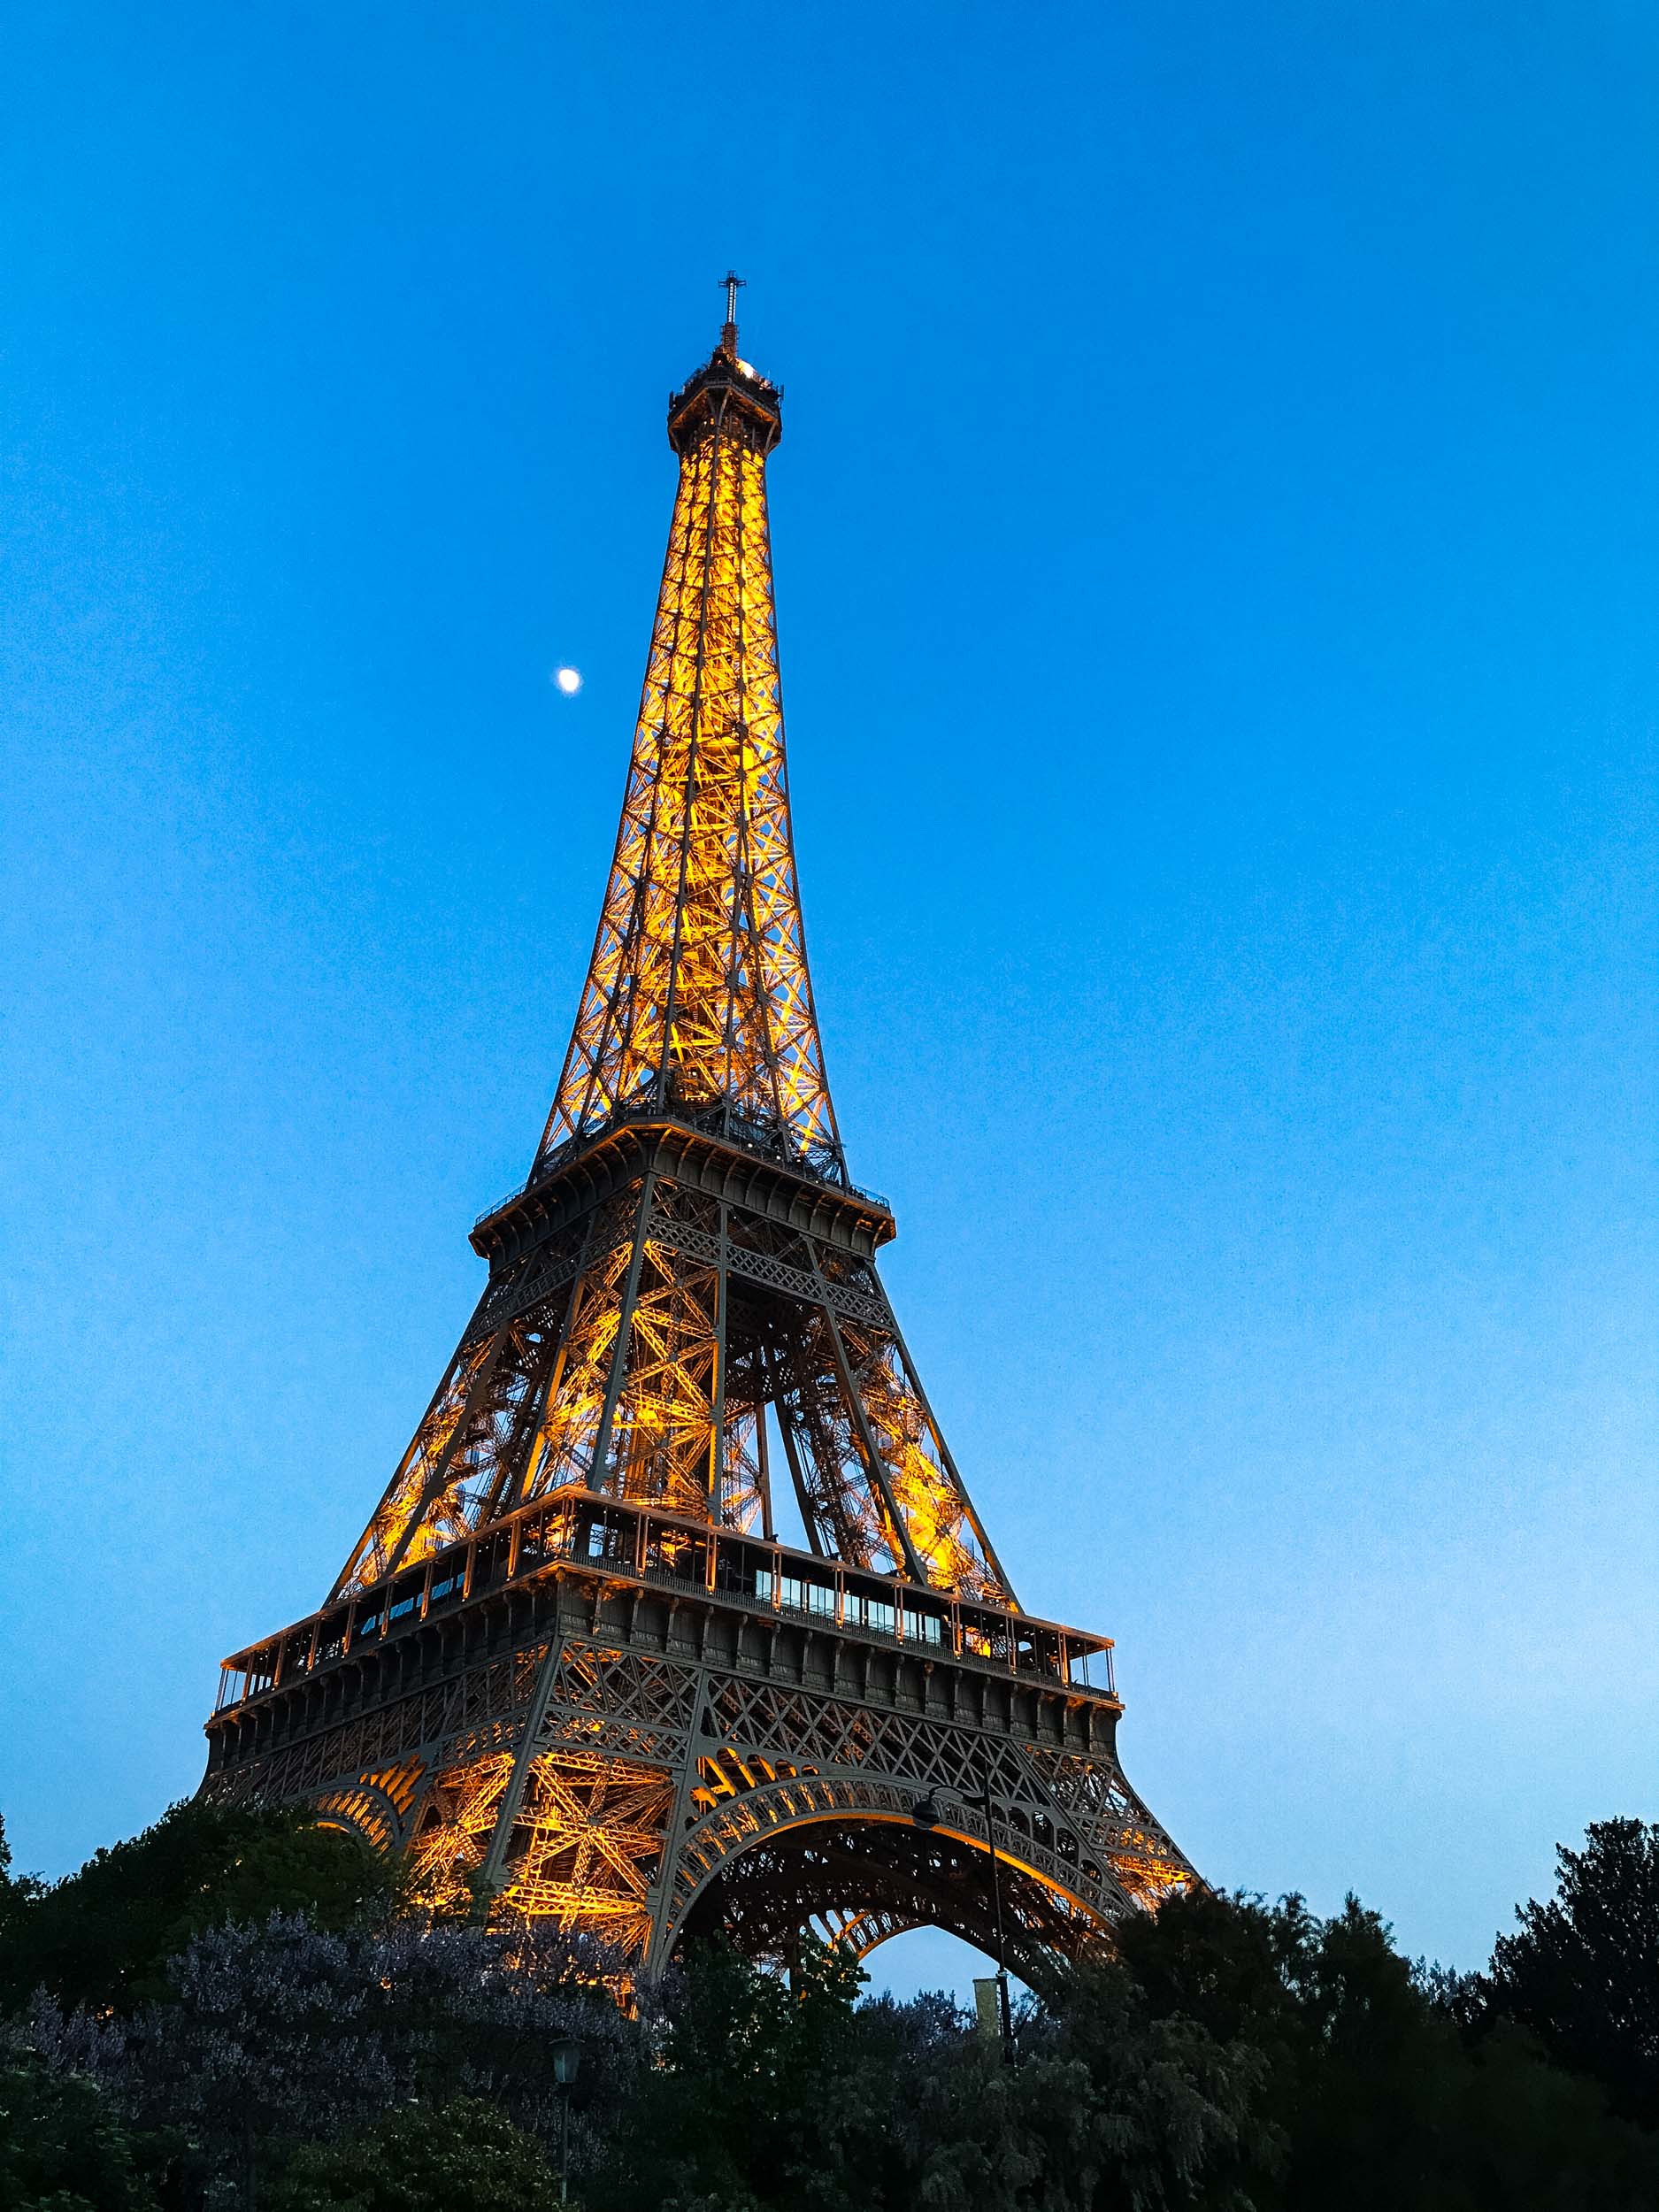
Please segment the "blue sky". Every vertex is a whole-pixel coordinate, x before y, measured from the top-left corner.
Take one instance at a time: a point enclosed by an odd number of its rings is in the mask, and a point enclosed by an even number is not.
[[[1588,1818],[1655,1816],[1654,954],[1659,30],[1637,5],[733,6],[711,38],[666,7],[19,4],[0,27],[5,977],[0,1230],[10,1539],[0,1799],[23,1863],[56,1873],[194,1787],[219,1655],[319,1601],[424,1405],[478,1289],[465,1226],[527,1164],[562,1054],[609,852],[673,480],[662,403],[713,342],[727,261],[744,273],[743,349],[787,391],[772,511],[800,860],[829,1064],[855,1171],[898,1207],[888,1283],[956,1453],[1027,1604],[1118,1638],[1126,1769],[1211,1880],[1376,1905],[1409,1949],[1472,1964]],[[874,1962],[901,1988],[965,1970],[944,1939],[910,1938]]]

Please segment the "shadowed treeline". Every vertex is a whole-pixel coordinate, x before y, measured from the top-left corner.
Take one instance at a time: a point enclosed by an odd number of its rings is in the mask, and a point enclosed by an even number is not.
[[[659,1989],[613,2001],[625,1963],[587,1938],[434,1920],[411,1909],[392,1870],[354,1840],[301,1816],[183,1805],[50,1888],[0,1863],[0,2202],[20,2212],[538,2212],[557,2203],[567,2139],[572,2199],[592,2212],[858,2212],[972,2203],[979,2212],[1633,2212],[1659,2201],[1659,1827],[1613,1819],[1561,1855],[1556,1895],[1525,1907],[1481,1976],[1409,1965],[1357,1901],[1323,1921],[1301,1902],[1197,1893],[1128,1926],[1115,1961],[1089,1967],[1020,2019],[1017,2066],[945,1997],[859,2001],[856,1964],[808,1942],[785,1971],[757,1969],[720,1941],[697,1948]],[[582,2055],[575,2085],[561,2083],[555,2058],[574,2040]]]

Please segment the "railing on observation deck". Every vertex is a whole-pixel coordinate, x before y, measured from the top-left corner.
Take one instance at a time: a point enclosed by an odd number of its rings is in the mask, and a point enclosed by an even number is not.
[[[853,1567],[733,1531],[716,1528],[585,1492],[565,1491],[535,1503],[380,1585],[337,1603],[224,1663],[216,1712],[222,1715],[360,1650],[387,1642],[442,1611],[565,1563],[603,1571],[608,1578],[691,1591],[759,1614],[820,1623],[825,1628],[1116,1696],[1111,1640]]]

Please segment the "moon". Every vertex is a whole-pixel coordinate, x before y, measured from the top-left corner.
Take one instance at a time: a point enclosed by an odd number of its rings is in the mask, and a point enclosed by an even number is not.
[[[566,696],[573,696],[580,690],[583,680],[580,671],[572,665],[561,665],[554,673],[553,680],[560,693]]]

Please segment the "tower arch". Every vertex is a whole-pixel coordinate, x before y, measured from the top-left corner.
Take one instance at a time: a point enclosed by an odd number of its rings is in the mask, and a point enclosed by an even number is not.
[[[848,1810],[803,1814],[749,1840],[702,1878],[671,1936],[671,1955],[697,1939],[721,1932],[753,1958],[786,1963],[803,1934],[812,1932],[845,1946],[860,1960],[897,1934],[930,1927],[956,1937],[1035,1989],[1051,1988],[1079,1961],[1109,1952],[1112,1921],[1096,1901],[1087,1902],[1003,1847],[996,1852],[1003,1939],[999,1945],[997,1903],[991,1888],[991,1855],[983,1839],[947,1824],[923,1831],[908,1816]]]

